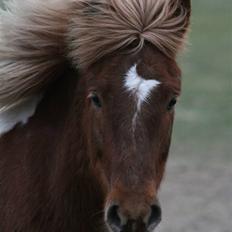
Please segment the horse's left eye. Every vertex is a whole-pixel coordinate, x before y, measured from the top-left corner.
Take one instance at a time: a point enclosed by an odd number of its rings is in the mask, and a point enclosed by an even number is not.
[[[89,97],[94,105],[95,106],[98,108],[101,108],[102,106],[101,100],[100,100],[99,96],[95,93],[91,93]]]
[[[178,99],[175,98],[171,99],[171,100],[168,105],[167,110],[170,111],[173,109],[177,102],[177,100]]]

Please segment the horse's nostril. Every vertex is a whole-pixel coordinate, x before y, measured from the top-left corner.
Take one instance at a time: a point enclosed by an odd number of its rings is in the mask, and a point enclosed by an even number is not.
[[[116,232],[136,232],[145,231],[150,232],[154,230],[160,222],[161,220],[161,209],[158,203],[151,206],[150,207],[149,213],[145,218],[144,215],[141,210],[141,214],[136,216],[132,216],[134,211],[131,210],[130,215],[131,216],[126,216],[122,214],[121,213],[121,209],[119,205],[114,204],[109,207],[106,212],[106,216],[105,219],[107,224],[111,230],[109,231]]]
[[[112,232],[116,232],[120,231],[121,227],[121,220],[118,213],[119,206],[115,205],[111,205],[107,211],[106,216],[106,220],[108,224],[111,228],[114,231]]]
[[[161,221],[162,213],[161,207],[157,204],[153,205],[151,207],[151,212],[150,216],[148,220],[148,226],[149,230],[153,230]]]

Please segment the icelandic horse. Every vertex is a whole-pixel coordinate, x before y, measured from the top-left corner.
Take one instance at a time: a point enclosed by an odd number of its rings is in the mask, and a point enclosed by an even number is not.
[[[12,0],[7,3],[6,10],[0,12],[0,232],[153,232],[161,219],[161,207],[158,200],[158,192],[165,169],[165,164],[168,156],[174,115],[174,108],[181,90],[181,73],[175,59],[184,46],[189,25],[191,10],[190,0],[47,0]]]

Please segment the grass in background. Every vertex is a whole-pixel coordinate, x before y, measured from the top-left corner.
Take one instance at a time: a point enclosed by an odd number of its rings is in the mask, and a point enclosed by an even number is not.
[[[189,51],[180,60],[183,71],[183,93],[177,111],[173,142],[173,147],[174,155],[186,159],[190,159],[211,165],[219,162],[226,163],[232,160],[231,152],[232,146],[232,49],[232,2],[228,0],[219,1],[215,0],[193,0],[193,6],[192,27],[191,27]]]
[[[3,1],[4,3],[4,0],[0,0],[0,7],[4,8],[2,7],[4,7]]]

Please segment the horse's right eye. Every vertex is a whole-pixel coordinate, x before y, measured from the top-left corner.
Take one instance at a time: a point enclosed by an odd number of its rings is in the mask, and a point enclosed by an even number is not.
[[[167,110],[170,111],[174,108],[177,102],[177,100],[178,99],[175,98],[171,99],[171,100],[168,105]]]
[[[89,98],[94,106],[98,108],[101,108],[102,106],[101,100],[100,100],[99,96],[95,93],[91,93],[89,96]]]

